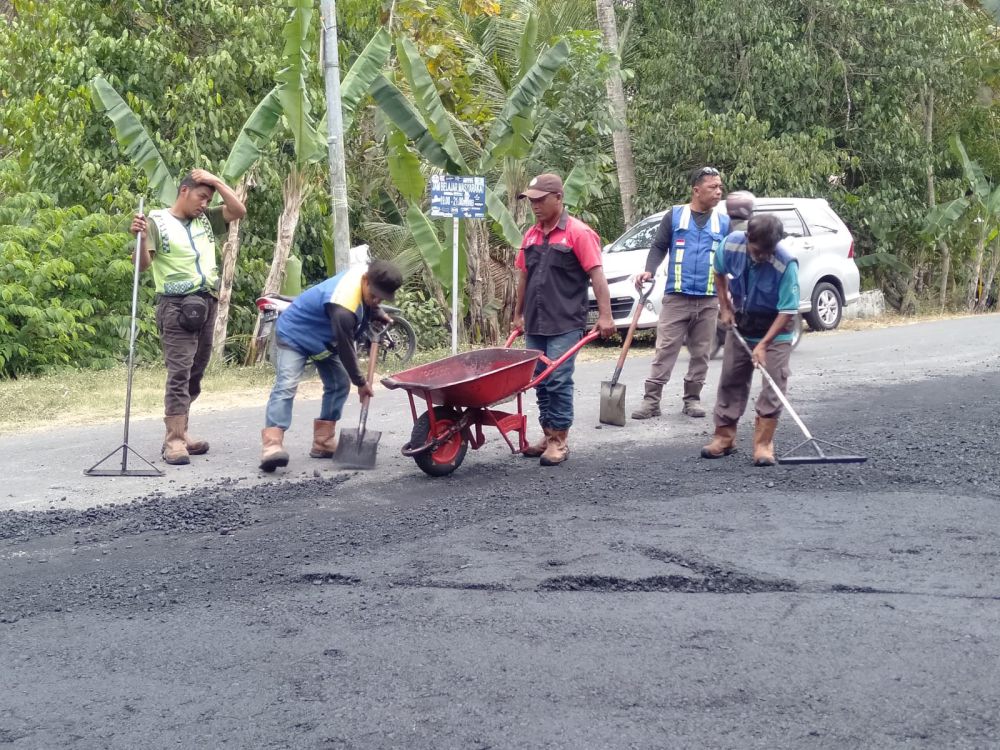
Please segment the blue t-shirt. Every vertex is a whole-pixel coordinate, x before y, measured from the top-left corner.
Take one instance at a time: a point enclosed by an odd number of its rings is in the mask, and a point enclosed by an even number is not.
[[[779,286],[778,303],[778,313],[787,313],[794,316],[798,311],[800,295],[798,276],[798,263],[790,263],[782,276]],[[730,272],[726,267],[724,252],[718,251],[714,257],[714,269],[720,274],[725,275]],[[747,257],[750,262],[748,271],[747,288],[753,288],[755,281],[755,275],[760,264],[753,261],[748,252]],[[792,332],[783,332],[775,337],[772,341],[779,342],[791,341],[793,337]],[[746,337],[748,342],[758,342],[762,339]]]

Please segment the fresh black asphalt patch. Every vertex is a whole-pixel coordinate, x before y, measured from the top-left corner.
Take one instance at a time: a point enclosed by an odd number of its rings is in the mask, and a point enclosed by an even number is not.
[[[0,651],[6,683],[0,703],[0,745],[15,747],[574,747],[988,747],[1000,744],[1000,642],[997,411],[1000,375],[979,375],[836,393],[823,403],[796,404],[813,433],[870,457],[865,465],[752,468],[749,423],[741,424],[739,453],[716,462],[698,459],[699,444],[643,445],[630,437],[645,428],[637,422],[612,432],[600,450],[575,449],[567,465],[551,468],[486,450],[444,480],[414,474],[394,482],[360,482],[356,475],[244,487],[226,481],[176,497],[157,496],[89,509],[0,514]],[[777,432],[778,454],[801,439],[787,417]]]

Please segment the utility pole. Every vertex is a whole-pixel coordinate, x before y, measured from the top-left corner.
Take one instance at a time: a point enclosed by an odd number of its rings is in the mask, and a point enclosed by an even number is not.
[[[347,205],[347,189],[340,82],[339,58],[335,0],[320,0],[323,27],[324,73],[327,114],[327,138],[330,180],[331,214],[333,229],[335,268],[338,273],[348,269],[350,256],[350,235]]]

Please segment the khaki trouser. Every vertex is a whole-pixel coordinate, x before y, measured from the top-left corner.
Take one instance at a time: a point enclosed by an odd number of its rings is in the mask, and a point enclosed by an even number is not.
[[[693,296],[678,294],[668,294],[664,296],[657,327],[655,355],[647,383],[652,383],[661,387],[668,382],[680,350],[686,339],[690,357],[688,371],[685,377],[685,400],[691,395],[696,401],[706,378],[712,343],[715,335],[718,315],[718,299],[714,296]]]
[[[736,424],[746,409],[754,372],[752,359],[730,330],[727,334],[722,368],[714,412],[715,426],[730,426]],[[792,342],[771,342],[767,347],[767,363],[765,368],[782,392],[786,392],[790,371],[789,362]],[[765,418],[778,418],[782,411],[782,404],[769,383],[764,379],[763,388],[756,402],[756,415]],[[748,342],[750,349],[754,347],[753,342]]]

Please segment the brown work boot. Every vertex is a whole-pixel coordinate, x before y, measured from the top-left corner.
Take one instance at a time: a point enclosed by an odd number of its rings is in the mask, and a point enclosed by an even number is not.
[[[164,420],[166,428],[166,434],[161,453],[164,462],[171,465],[186,465],[190,463],[189,453],[186,447],[184,436],[185,435],[186,415],[165,416]]]
[[[262,449],[260,465],[260,469],[266,472],[273,472],[276,468],[288,466],[289,456],[282,446],[284,431],[281,427],[270,427],[262,430]]]
[[[638,408],[632,412],[632,418],[639,420],[661,416],[660,403],[663,386],[664,385],[647,380],[645,383],[645,392],[643,400]]]
[[[184,438],[187,451],[189,455],[201,455],[206,454],[209,450],[209,443],[204,440],[199,440],[191,437],[187,432],[189,421],[189,415],[185,415],[184,430]]]
[[[778,422],[777,418],[766,418],[758,416],[755,422],[753,461],[755,466],[773,466],[776,462],[774,454],[773,438]]]
[[[313,458],[331,458],[336,450],[337,446],[337,439],[335,435],[336,421],[328,420],[315,419],[313,426],[314,434],[312,447],[309,454]]]
[[[700,398],[700,394],[702,390],[702,384],[685,381],[682,413],[693,418],[702,418],[706,416],[706,411],[701,405]]]
[[[568,435],[568,429],[566,430],[549,430],[548,444],[545,450],[540,457],[540,464],[543,466],[555,466],[567,460],[569,455],[569,450],[567,441]]]
[[[726,425],[716,426],[714,435],[710,443],[703,447],[700,454],[702,458],[711,459],[721,458],[729,455],[736,451],[735,442],[737,427],[734,423],[733,425]]]
[[[546,450],[551,433],[549,428],[543,427],[543,435],[536,444],[530,445],[522,451],[522,456],[530,458],[540,458]]]

